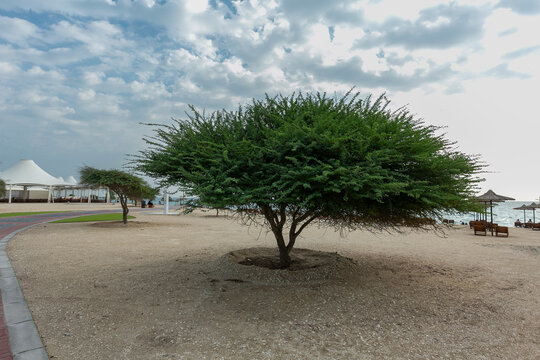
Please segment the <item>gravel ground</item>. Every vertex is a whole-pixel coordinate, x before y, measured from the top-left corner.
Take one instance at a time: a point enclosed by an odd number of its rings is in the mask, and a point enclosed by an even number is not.
[[[51,359],[440,359],[539,359],[540,354],[540,233],[513,228],[509,238],[474,237],[468,227],[456,226],[443,237],[430,233],[375,234],[357,231],[343,238],[331,230],[308,228],[297,242],[297,248],[326,252],[319,256],[317,267],[297,271],[273,270],[237,264],[239,254],[227,255],[232,251],[276,246],[272,236],[254,227],[246,228],[223,216],[216,217],[198,213],[185,216],[136,215],[137,219],[126,226],[116,223],[84,223],[39,225],[14,237],[8,245],[8,253],[41,336]]]

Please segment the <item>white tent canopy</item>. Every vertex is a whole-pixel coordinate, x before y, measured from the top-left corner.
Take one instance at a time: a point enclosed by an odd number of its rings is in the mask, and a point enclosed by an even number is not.
[[[26,201],[30,199],[30,187],[32,191],[41,190],[48,191],[47,201],[53,203],[56,195],[63,200],[68,200],[67,194],[68,190],[72,192],[78,191],[81,202],[83,202],[84,191],[87,191],[87,202],[90,203],[93,197],[97,200],[104,189],[106,190],[105,201],[110,204],[109,188],[103,188],[91,189],[79,184],[73,176],[69,176],[66,181],[61,177],[55,177],[43,170],[32,160],[21,160],[11,167],[3,171],[0,171],[0,178],[4,180],[9,190],[9,198],[8,202],[12,203],[12,191],[20,191],[21,187],[23,193],[21,198]],[[61,191],[64,191],[64,197],[61,196]]]
[[[4,180],[7,185],[34,186],[60,186],[65,184],[65,182],[59,180],[42,169],[32,160],[21,160],[16,164],[4,171],[0,173],[0,177]]]
[[[68,183],[71,185],[78,185],[78,183],[76,179],[72,176],[69,176],[66,181]]]

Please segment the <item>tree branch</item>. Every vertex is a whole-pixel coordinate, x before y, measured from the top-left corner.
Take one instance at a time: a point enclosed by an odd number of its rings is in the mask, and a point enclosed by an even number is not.
[[[286,222],[287,218],[286,209],[286,205],[282,204],[280,207],[280,218],[281,216],[280,222],[279,224],[281,229],[282,229]]]
[[[277,219],[275,214],[273,213],[268,205],[259,205],[258,203],[258,205],[261,209],[262,210],[265,217],[269,222],[271,226],[271,227],[273,231],[276,227],[277,229]]]
[[[298,232],[295,233],[295,238],[302,232],[307,225],[308,225],[320,215],[316,214],[314,215],[302,224],[298,231]]]
[[[311,212],[307,212],[291,222],[291,226],[289,230],[289,242],[287,245],[287,251],[291,251],[294,246],[296,239],[300,233],[304,230],[306,226],[319,216],[318,214],[314,214]],[[301,225],[297,232],[296,230],[297,226],[304,220],[311,215],[311,217]]]

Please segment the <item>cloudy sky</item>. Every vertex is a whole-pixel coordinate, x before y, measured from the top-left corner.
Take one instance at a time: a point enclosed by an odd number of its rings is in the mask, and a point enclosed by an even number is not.
[[[188,103],[209,111],[221,108],[233,108],[265,94],[290,93],[296,90],[341,93],[353,87],[365,94],[386,92],[395,108],[405,105],[428,124],[444,126],[448,138],[456,141],[461,151],[479,155],[489,166],[483,189],[525,200],[537,200],[540,195],[540,118],[537,111],[540,95],[540,0],[469,0],[449,1],[427,0],[243,0],[1,0],[0,8],[0,171],[25,158],[35,160],[42,168],[56,176],[76,175],[80,166],[87,165],[103,168],[118,168],[126,163],[126,154],[136,153],[144,147],[141,138],[151,130],[140,122],[169,123],[171,117],[183,118]]]

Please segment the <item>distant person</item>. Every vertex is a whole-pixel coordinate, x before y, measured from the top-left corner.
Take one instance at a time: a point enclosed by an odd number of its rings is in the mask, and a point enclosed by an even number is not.
[[[149,208],[153,208],[154,206],[153,202],[150,200],[148,202],[148,206]]]

